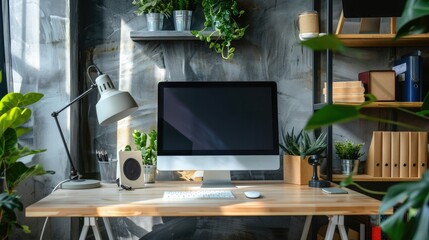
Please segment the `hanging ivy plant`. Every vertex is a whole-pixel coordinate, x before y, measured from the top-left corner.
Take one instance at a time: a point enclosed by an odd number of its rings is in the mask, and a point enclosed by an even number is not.
[[[205,18],[204,27],[201,31],[192,31],[192,34],[199,38],[199,39],[208,43],[210,49],[214,49],[217,53],[221,54],[222,58],[227,60],[233,58],[235,49],[232,44],[232,40],[237,40],[243,37],[248,26],[240,27],[237,21],[245,12],[244,10],[239,10],[238,7],[237,1],[233,0],[202,0],[202,5]],[[208,30],[213,28],[215,30]]]

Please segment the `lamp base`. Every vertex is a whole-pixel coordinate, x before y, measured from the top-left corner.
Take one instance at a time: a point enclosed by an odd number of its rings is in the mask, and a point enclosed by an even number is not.
[[[63,183],[61,186],[62,189],[86,189],[97,188],[101,186],[101,185],[99,180],[85,179],[75,179],[77,180],[73,180]]]
[[[323,188],[328,187],[330,186],[330,182],[325,180],[310,180],[308,184],[310,186],[308,187],[319,188]]]

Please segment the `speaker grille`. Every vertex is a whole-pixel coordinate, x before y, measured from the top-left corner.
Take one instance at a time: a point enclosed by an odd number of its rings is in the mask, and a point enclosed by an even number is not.
[[[132,158],[127,158],[129,159],[126,159],[123,165],[123,173],[127,179],[134,181],[138,179],[141,175],[141,167],[139,163],[136,159]]]

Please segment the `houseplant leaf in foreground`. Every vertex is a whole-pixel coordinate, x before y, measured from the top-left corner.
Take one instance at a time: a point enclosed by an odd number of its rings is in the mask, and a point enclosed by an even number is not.
[[[316,51],[319,51],[329,49],[331,50],[340,52],[348,50],[348,48],[344,46],[340,40],[333,35],[325,35],[323,36],[317,37],[302,41],[301,44],[307,47]]]
[[[426,33],[429,32],[429,0],[408,0],[398,24],[398,31],[395,38],[399,38],[406,35]]]
[[[307,130],[320,128],[320,127],[332,124],[345,122],[360,118],[359,110],[358,106],[336,105],[327,105],[322,108],[313,114],[307,123],[305,129]]]
[[[395,213],[382,222],[381,225],[383,231],[387,233],[392,240],[407,239],[426,239],[429,234],[429,175],[429,171],[426,171],[421,180],[417,182],[405,183],[400,183],[389,188],[387,193],[383,199],[380,209],[381,214],[394,207],[399,206],[395,211]]]

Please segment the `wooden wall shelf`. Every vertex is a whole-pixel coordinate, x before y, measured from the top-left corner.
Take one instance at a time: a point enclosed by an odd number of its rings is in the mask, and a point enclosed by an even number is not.
[[[370,182],[400,182],[413,181],[417,181],[421,179],[419,178],[413,177],[409,178],[389,177],[375,177],[368,175],[362,174],[358,174],[360,175],[354,175],[353,177],[353,181]],[[332,180],[335,181],[340,181],[344,180],[347,176],[345,175],[337,174],[333,174],[332,176]]]
[[[336,35],[341,41],[345,46],[352,47],[404,47],[409,46],[420,47],[429,46],[429,34],[427,33],[425,34],[419,34],[406,36],[401,38],[397,40],[394,40],[395,34],[338,34]]]
[[[421,102],[374,102],[364,106],[364,108],[421,108],[421,107],[423,103]],[[344,103],[343,105],[360,105],[358,104],[351,104],[353,103],[348,104]],[[337,103],[335,104],[339,104],[341,103]]]

